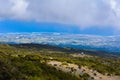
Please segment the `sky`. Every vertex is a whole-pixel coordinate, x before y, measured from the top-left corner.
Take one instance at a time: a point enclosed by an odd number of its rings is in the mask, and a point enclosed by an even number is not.
[[[103,35],[120,35],[120,0],[0,0],[0,33],[19,32],[56,32],[65,33],[84,34]]]

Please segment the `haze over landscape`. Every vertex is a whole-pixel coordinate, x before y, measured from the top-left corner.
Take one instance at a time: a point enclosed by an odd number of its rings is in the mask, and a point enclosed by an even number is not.
[[[120,80],[120,0],[0,0],[0,66],[0,80]]]

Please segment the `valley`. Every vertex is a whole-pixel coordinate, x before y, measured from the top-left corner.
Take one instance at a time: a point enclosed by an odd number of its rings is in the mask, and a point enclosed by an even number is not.
[[[13,44],[26,43],[31,43],[42,44],[46,44],[62,47],[68,47],[78,49],[94,50],[97,50],[109,52],[115,52],[120,54],[120,38],[119,34],[118,36],[100,36],[94,35],[80,34],[76,34],[60,33],[47,33],[43,32],[45,33],[40,32],[42,33],[32,32],[34,33],[9,33],[3,34],[5,33],[0,33],[0,42],[3,43]]]

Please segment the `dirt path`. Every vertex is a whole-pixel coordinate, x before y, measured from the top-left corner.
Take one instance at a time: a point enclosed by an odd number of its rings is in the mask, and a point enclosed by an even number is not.
[[[91,69],[86,68],[88,67],[83,67],[83,65],[80,69],[78,66],[79,65],[74,64],[66,63],[55,61],[50,61],[46,64],[48,64],[55,67],[56,68],[60,70],[65,72],[70,73],[77,76],[82,75],[85,73],[89,74],[93,79],[94,77],[94,80],[120,80],[120,76],[108,76],[98,73],[98,72]],[[90,80],[92,80],[91,78]]]

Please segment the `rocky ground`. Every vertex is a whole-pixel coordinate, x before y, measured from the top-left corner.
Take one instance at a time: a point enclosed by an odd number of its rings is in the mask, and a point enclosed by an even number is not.
[[[91,76],[90,77],[88,80],[120,80],[120,76],[110,76],[104,75],[94,70],[90,69],[85,66],[79,67],[78,65],[64,62],[54,61],[50,61],[46,64],[48,64],[58,69],[59,70],[63,71],[67,73],[71,73],[71,74],[76,76],[79,77],[79,76],[84,74],[85,73],[86,73]]]

